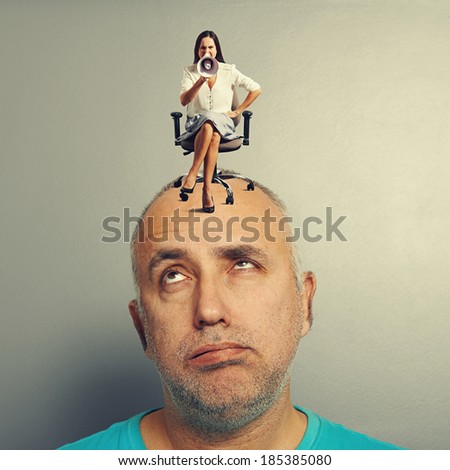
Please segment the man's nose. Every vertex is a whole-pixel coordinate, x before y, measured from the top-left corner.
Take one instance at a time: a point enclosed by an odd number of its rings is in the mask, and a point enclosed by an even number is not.
[[[225,298],[224,286],[216,279],[210,277],[210,278],[200,280],[197,286],[196,306],[195,310],[194,323],[197,329],[202,329],[206,326],[211,326],[219,323],[223,326],[229,326],[231,320],[231,316]]]

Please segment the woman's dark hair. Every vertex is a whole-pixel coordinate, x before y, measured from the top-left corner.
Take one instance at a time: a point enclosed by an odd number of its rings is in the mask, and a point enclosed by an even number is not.
[[[208,37],[212,38],[215,44],[217,52],[216,58],[218,62],[226,63],[223,57],[219,40],[216,34],[212,31],[204,31],[200,33],[196,40],[194,48],[194,64],[196,64],[200,59],[198,52],[199,52],[200,44],[203,38]]]

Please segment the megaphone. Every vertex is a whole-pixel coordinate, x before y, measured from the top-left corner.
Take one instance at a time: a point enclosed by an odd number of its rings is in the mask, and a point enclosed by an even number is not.
[[[219,67],[218,61],[213,57],[208,54],[200,59],[197,64],[197,71],[204,77],[208,78],[212,76],[216,75]]]

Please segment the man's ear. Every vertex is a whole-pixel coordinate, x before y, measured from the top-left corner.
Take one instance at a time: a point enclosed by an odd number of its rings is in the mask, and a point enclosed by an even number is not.
[[[312,303],[316,288],[316,279],[314,273],[310,271],[302,273],[303,288],[300,295],[300,299],[303,313],[304,317],[304,322],[301,333],[302,337],[306,335],[309,331],[312,325],[313,320],[312,307]]]
[[[143,348],[146,353],[147,351],[147,343],[144,324],[143,323],[141,314],[137,300],[134,299],[129,302],[128,307],[131,316],[136,330],[138,334]]]

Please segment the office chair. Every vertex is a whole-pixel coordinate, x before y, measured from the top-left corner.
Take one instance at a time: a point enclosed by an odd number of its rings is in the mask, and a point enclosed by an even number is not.
[[[236,174],[226,174],[217,169],[217,164],[215,165],[212,182],[222,185],[225,189],[227,193],[226,204],[234,204],[234,197],[232,188],[225,180],[233,178],[244,179],[247,183],[247,190],[254,191],[254,184],[252,180],[244,175]],[[229,152],[238,150],[243,145],[249,146],[250,142],[249,136],[250,134],[250,120],[253,113],[247,110],[242,113],[244,120],[244,135],[237,139],[230,141],[224,141],[219,144],[219,153]],[[182,116],[182,112],[172,112],[171,115],[173,119],[174,127],[175,145],[181,146],[185,150],[184,155],[188,155],[194,151],[194,140],[187,141],[180,143],[175,140],[181,135],[180,130],[180,121]],[[187,175],[181,175],[174,183],[174,187],[181,187],[183,178]],[[189,197],[187,193],[180,191],[180,197],[182,201],[187,201]],[[200,183],[204,181],[204,176],[198,176],[195,183]],[[234,120],[236,127],[240,120],[240,115]]]

